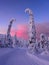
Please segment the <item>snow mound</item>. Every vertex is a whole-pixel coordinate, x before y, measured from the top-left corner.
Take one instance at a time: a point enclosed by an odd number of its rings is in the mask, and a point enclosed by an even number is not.
[[[32,59],[36,64],[34,65],[49,65],[49,61],[48,61],[36,56],[29,53],[27,53],[28,57],[29,55],[31,59],[32,57]]]
[[[49,56],[49,52],[48,51],[44,51],[40,54],[42,55],[46,55]]]

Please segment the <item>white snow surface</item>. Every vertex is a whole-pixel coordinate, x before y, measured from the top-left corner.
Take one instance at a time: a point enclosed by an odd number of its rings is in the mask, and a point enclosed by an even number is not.
[[[47,55],[48,54],[37,55],[29,54],[31,53],[27,52],[27,49],[23,48],[0,48],[0,65],[49,65],[49,54]]]

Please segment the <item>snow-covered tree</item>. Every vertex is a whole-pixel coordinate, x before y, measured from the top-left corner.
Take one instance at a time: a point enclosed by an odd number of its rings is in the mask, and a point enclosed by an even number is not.
[[[10,35],[8,36],[7,37],[7,43],[8,47],[12,47],[13,41],[11,35]]]
[[[11,46],[15,47],[18,46],[19,41],[18,40],[16,35],[15,33],[13,40],[13,45]]]
[[[48,42],[46,37],[45,34],[41,34],[40,37],[40,47],[42,51],[47,51],[48,47],[47,49],[48,45]]]
[[[26,10],[25,8],[25,12],[28,12],[29,14],[29,47],[28,47],[31,52],[33,52],[35,48],[36,38],[36,31],[34,21],[34,16],[32,12],[32,9],[31,11],[28,7]]]
[[[11,32],[12,25],[15,20],[16,19],[12,19],[9,24],[8,26],[7,35],[7,41],[8,47],[12,47],[13,42],[12,39],[10,32]]]

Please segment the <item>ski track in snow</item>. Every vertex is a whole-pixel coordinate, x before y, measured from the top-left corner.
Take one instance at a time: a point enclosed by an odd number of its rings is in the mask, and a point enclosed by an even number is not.
[[[49,62],[46,60],[40,58],[34,55],[30,54],[25,50],[27,49],[14,48],[10,49],[12,48],[2,48],[4,49],[0,49],[0,65],[49,65]]]

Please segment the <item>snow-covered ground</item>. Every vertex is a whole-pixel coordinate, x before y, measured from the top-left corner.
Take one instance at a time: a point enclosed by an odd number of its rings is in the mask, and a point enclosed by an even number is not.
[[[26,49],[24,48],[0,48],[0,65],[49,65],[49,52],[48,54],[44,54],[44,53],[40,55],[35,55],[28,53]]]

